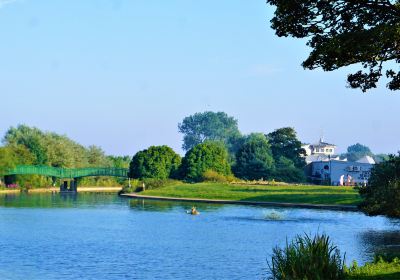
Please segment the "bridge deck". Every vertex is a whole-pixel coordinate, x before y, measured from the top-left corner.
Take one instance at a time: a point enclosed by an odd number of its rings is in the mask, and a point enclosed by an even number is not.
[[[7,171],[4,175],[40,175],[68,179],[83,177],[96,176],[102,176],[123,177],[128,178],[128,169],[120,168],[93,167],[89,168],[61,168],[45,166],[21,165]]]

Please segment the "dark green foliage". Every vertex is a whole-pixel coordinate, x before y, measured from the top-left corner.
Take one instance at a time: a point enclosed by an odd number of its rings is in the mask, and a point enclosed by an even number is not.
[[[400,217],[400,153],[399,156],[391,155],[388,160],[375,165],[371,171],[371,175],[367,186],[360,189],[360,193],[363,199],[364,199],[360,206],[361,209],[369,215],[386,215],[390,217]]]
[[[389,155],[387,154],[375,154],[373,157],[376,163],[380,163],[389,159]]]
[[[254,133],[250,135],[245,139],[243,144],[236,154],[236,164],[233,169],[235,175],[240,178],[250,180],[257,180],[262,178],[267,179],[271,177],[273,171],[274,165],[274,161],[271,150],[270,146],[266,138],[263,134]]]
[[[369,156],[373,157],[374,156],[369,147],[366,146],[359,143],[355,143],[357,144],[352,145],[347,148],[347,153],[344,155],[347,157],[348,161],[356,161],[360,159],[365,156]]]
[[[273,251],[272,260],[269,264],[271,272],[270,279],[275,280],[340,280],[345,279],[344,268],[344,262],[337,247],[333,245],[328,236],[324,235],[317,235],[313,237],[306,235],[304,236],[297,236],[291,243],[287,243],[285,248],[282,249],[277,246]]]
[[[275,161],[279,161],[280,157],[284,157],[292,161],[296,167],[301,168],[305,167],[305,159],[300,155],[305,155],[305,151],[301,146],[301,142],[297,138],[296,131],[292,128],[288,127],[284,127],[276,130],[270,133],[266,136],[271,147],[272,153]]]
[[[178,125],[179,131],[184,134],[183,144],[182,148],[187,151],[191,149],[195,146],[206,141],[223,141],[227,146],[229,151],[233,151],[236,149],[241,136],[238,127],[237,120],[223,112],[212,112],[208,111],[203,113],[195,113],[194,115],[187,117]]]
[[[400,59],[400,51],[398,47],[400,40],[399,28],[400,24],[400,5],[398,0],[393,0],[333,1],[316,0],[310,1],[276,0],[266,0],[270,4],[276,6],[275,15],[271,22],[278,36],[301,38],[308,38],[308,45],[312,50],[309,56],[303,63],[303,68],[310,69],[321,68],[326,71],[330,71],[353,64],[361,63],[362,68],[357,72],[348,76],[349,87],[359,88],[364,92],[371,88],[375,88],[378,81],[383,75],[383,63],[388,62],[398,63]],[[389,68],[385,74],[389,80],[387,85],[390,90],[400,90],[400,73]]]
[[[201,181],[205,172],[209,170],[215,171],[223,175],[231,175],[231,168],[229,164],[228,158],[228,154],[226,149],[222,143],[218,142],[207,141],[201,144],[196,145],[195,147],[188,151],[182,161],[180,172],[182,178],[189,181]]]
[[[296,183],[302,182],[306,182],[306,178],[304,170],[299,168],[295,167],[293,162],[285,157],[281,157],[278,161],[275,166],[275,170],[273,174],[273,176],[276,181]]]
[[[130,166],[130,178],[147,178],[166,179],[174,176],[181,162],[180,156],[176,153],[168,146],[152,146],[145,150],[138,152],[132,159]]]

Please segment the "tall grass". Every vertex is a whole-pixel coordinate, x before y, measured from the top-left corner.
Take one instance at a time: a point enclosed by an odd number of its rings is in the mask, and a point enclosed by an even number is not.
[[[287,243],[285,248],[276,247],[273,251],[272,260],[268,264],[270,271],[270,275],[269,279],[274,280],[340,280],[345,279],[344,262],[337,247],[333,244],[328,236],[324,234],[320,235],[318,234],[311,238],[308,234],[301,236],[297,236],[291,243]]]

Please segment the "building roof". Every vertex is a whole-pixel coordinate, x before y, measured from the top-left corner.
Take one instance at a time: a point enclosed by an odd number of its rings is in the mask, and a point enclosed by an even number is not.
[[[336,147],[336,145],[325,142],[323,138],[320,138],[319,142],[315,144],[312,144],[312,146],[332,146]]]
[[[360,163],[365,163],[374,164],[376,163],[374,159],[371,157],[367,155],[367,156],[362,157],[362,158],[355,162]]]
[[[315,162],[319,161],[323,161],[338,160],[343,161],[341,160],[340,160],[338,155],[333,155],[317,154],[313,154],[311,155],[307,155],[305,159],[307,163]],[[347,162],[347,159],[346,160]]]

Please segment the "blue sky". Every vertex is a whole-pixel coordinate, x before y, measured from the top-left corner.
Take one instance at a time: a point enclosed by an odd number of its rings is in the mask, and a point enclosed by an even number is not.
[[[400,149],[400,135],[398,111],[400,103],[400,95],[386,89],[383,81],[379,88],[366,94],[346,88],[346,74],[356,68],[330,72],[303,70],[300,65],[309,53],[304,41],[276,37],[269,25],[274,9],[266,5],[264,0],[205,0],[201,1],[181,0],[7,0],[0,0],[0,77],[0,135],[8,129],[21,123],[64,134],[85,145],[97,144],[110,154],[132,155],[137,151],[152,145],[166,144],[181,152],[181,136],[177,130],[177,124],[187,115],[208,110],[226,112],[239,120],[239,128],[243,133],[268,132],[283,126],[295,127],[302,142],[315,142],[323,132],[325,140],[337,144],[342,152],[347,146],[358,142],[370,146],[374,152],[394,153]]]

